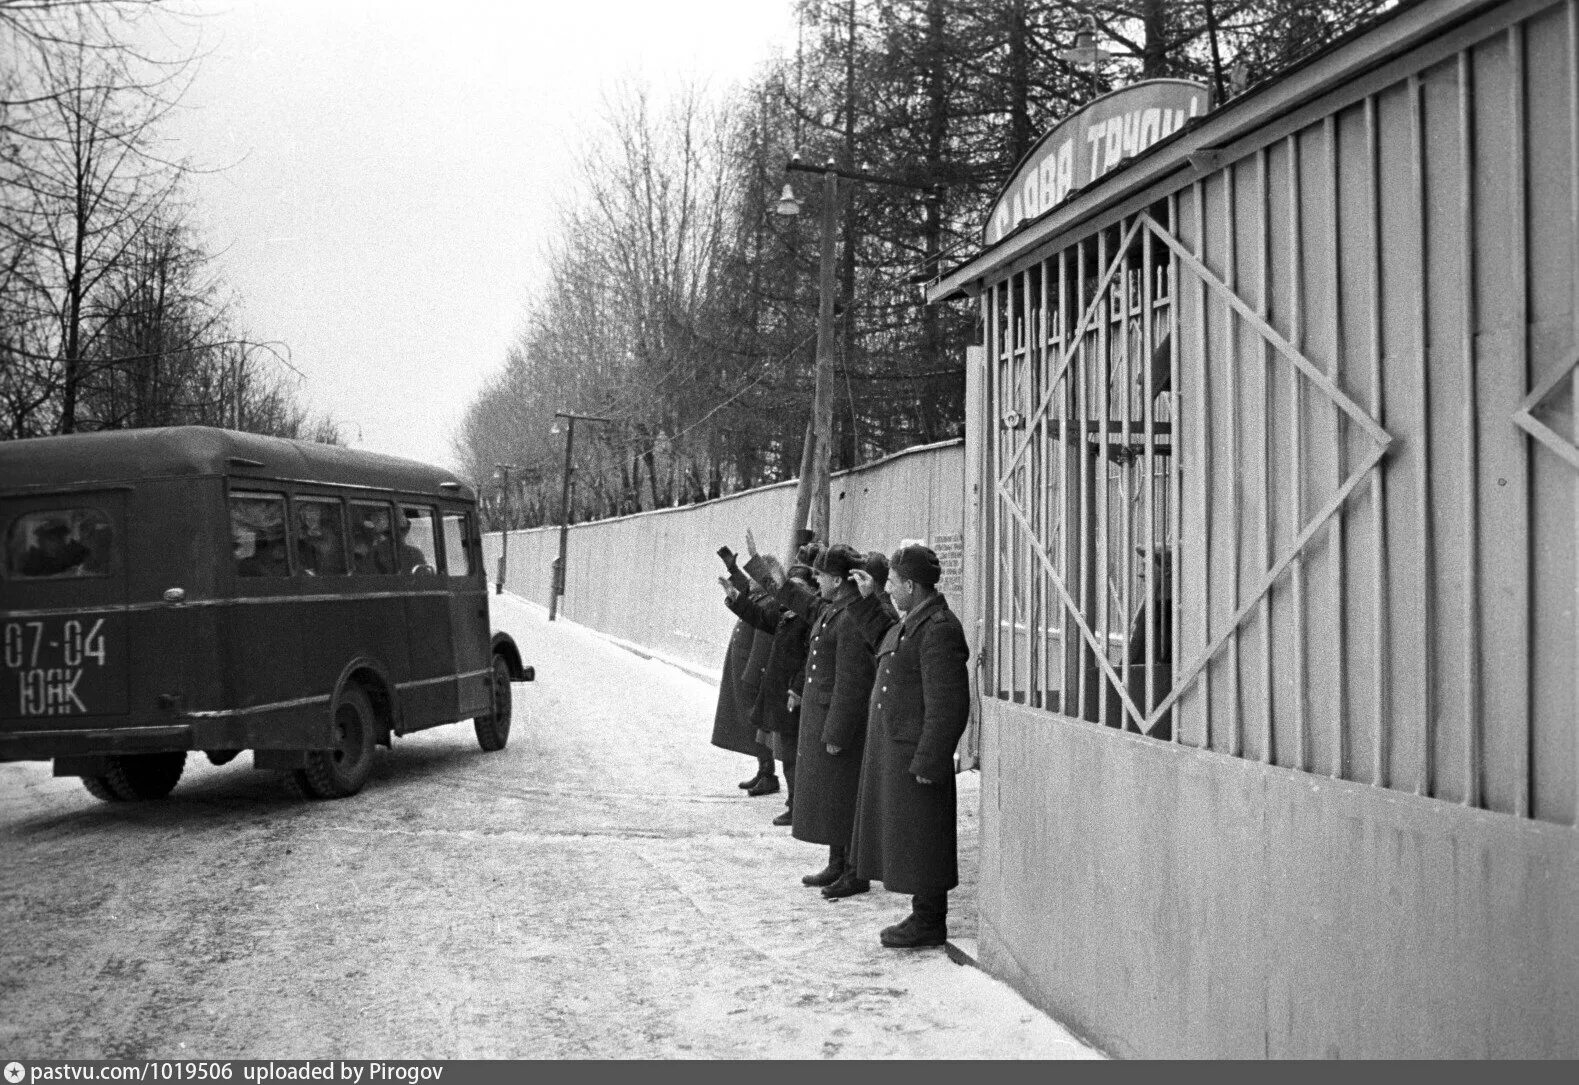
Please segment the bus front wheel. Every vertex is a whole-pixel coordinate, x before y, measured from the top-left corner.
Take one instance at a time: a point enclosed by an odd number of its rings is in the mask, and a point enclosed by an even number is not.
[[[369,698],[359,686],[349,685],[342,689],[334,704],[332,721],[335,747],[329,750],[313,751],[307,755],[305,767],[293,771],[297,789],[309,797],[327,799],[348,797],[360,791],[370,775],[378,732],[375,714]]]
[[[108,771],[103,776],[83,776],[82,780],[87,790],[99,799],[113,802],[158,800],[169,795],[183,774],[186,755],[184,751],[133,755],[117,755],[109,758]]]
[[[508,661],[501,655],[495,654],[492,661],[490,708],[489,715],[475,718],[474,725],[478,742],[482,750],[490,752],[502,750],[508,742],[512,713],[512,697],[511,676]]]

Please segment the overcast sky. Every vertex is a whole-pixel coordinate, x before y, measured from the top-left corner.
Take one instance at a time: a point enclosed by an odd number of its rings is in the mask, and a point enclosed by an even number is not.
[[[763,58],[793,39],[791,0],[602,0],[596,3],[487,0],[193,0],[188,9],[204,12],[182,35],[200,34],[205,55],[181,112],[165,128],[177,155],[226,170],[192,180],[196,215],[210,246],[221,251],[219,271],[241,300],[242,324],[256,337],[288,343],[306,403],[332,413],[353,445],[437,463],[453,463],[449,439],[465,405],[505,356],[555,223],[555,202],[604,89],[623,76],[638,76],[660,86],[682,77],[700,78],[719,91],[748,76]]]

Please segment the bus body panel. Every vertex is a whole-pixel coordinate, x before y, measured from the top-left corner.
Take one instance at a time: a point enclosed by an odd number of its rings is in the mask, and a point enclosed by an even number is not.
[[[333,747],[330,703],[349,670],[378,687],[389,730],[398,735],[489,711],[491,658],[487,592],[473,494],[445,471],[391,457],[197,427],[0,442],[0,545],[8,545],[0,570],[0,760],[57,758],[57,772],[88,772],[106,755],[167,750],[263,751],[272,767],[288,762],[275,754]],[[242,575],[231,496],[276,495],[287,524],[307,497],[341,510],[344,544],[352,542],[351,503],[419,506],[453,518],[454,539],[435,542],[437,571],[308,575],[295,525],[281,538],[290,560],[267,575]],[[113,532],[118,547],[111,567],[40,574],[36,552],[66,536],[76,545],[90,530]]]

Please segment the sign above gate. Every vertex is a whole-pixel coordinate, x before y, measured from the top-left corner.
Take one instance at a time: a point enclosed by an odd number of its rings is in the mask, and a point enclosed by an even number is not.
[[[1099,179],[1118,165],[1178,130],[1190,119],[1207,112],[1208,92],[1204,85],[1187,80],[1159,79],[1133,84],[1092,101],[1045,134],[1022,159],[993,206],[984,230],[984,243],[994,245],[1024,221],[1035,218],[1064,201],[1073,192]]]

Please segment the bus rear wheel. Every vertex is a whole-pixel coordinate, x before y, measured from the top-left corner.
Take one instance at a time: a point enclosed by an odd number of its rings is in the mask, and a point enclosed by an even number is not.
[[[330,750],[312,751],[307,755],[305,767],[293,771],[294,782],[301,793],[311,798],[330,799],[348,797],[360,791],[371,773],[378,730],[374,711],[367,695],[359,686],[351,685],[343,688],[333,704],[332,726],[336,746]]]
[[[477,739],[482,750],[492,752],[504,749],[508,740],[512,717],[513,699],[509,666],[504,656],[495,654],[493,658],[491,680],[490,713],[486,716],[475,717],[474,723]]]
[[[109,759],[108,772],[101,776],[82,776],[83,784],[90,793],[101,800],[114,802],[158,800],[169,795],[183,774],[186,756],[183,751],[114,756]]]

